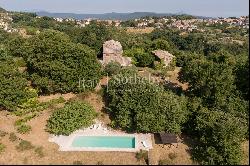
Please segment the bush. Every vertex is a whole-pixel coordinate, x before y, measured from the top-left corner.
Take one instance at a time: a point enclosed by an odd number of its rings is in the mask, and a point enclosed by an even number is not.
[[[175,160],[173,159],[177,158],[177,154],[175,153],[169,153],[169,155],[168,155],[171,160]]]
[[[36,149],[34,150],[37,155],[41,158],[45,156],[43,151],[43,147],[36,147],[38,148],[34,148]]]
[[[110,76],[114,75],[118,73],[119,73],[120,69],[121,71],[121,67],[120,63],[116,62],[112,62],[114,61],[111,62],[105,66],[105,72]]]
[[[14,142],[19,139],[18,138],[15,134],[16,133],[10,133],[9,138],[9,140],[12,142]]]
[[[4,144],[0,143],[0,155],[3,151],[4,153],[4,151],[6,147]]]
[[[171,160],[167,159],[162,159],[164,160],[159,160],[159,165],[173,165],[173,162]]]
[[[150,53],[145,52],[145,50],[140,48],[131,48],[133,49],[126,50],[124,53],[126,56],[131,57],[135,60],[135,65],[139,67],[151,67],[155,59],[153,55]]]
[[[65,107],[54,112],[53,113],[47,122],[47,131],[53,134],[60,135],[69,135],[76,130],[81,128],[90,126],[93,122],[94,119],[97,115],[94,110],[93,107],[88,104],[77,101],[73,101],[73,102],[66,103]]]
[[[171,48],[170,43],[169,45],[168,41],[161,39],[157,39],[153,41],[150,47],[150,48],[152,51],[160,49],[160,50],[164,50],[169,51]]]
[[[23,124],[17,128],[18,133],[23,134],[29,133],[31,130],[31,126]]]
[[[135,57],[137,63],[136,66],[141,67],[152,67],[152,65],[155,59],[154,56],[149,53],[143,53],[141,54],[136,54]]]
[[[148,152],[143,150],[140,150],[140,152],[137,152],[136,155],[137,160],[141,161],[142,160],[147,161],[148,159]]]
[[[75,161],[74,160],[73,165],[82,165],[84,164],[80,161]]]
[[[31,142],[24,140],[22,140],[16,147],[17,150],[20,151],[24,151],[29,150],[34,148],[34,147],[31,143]]]
[[[0,130],[0,137],[3,137],[7,135],[8,133],[4,131]]]
[[[103,165],[105,164],[101,161],[99,161],[98,160],[97,165]]]
[[[23,160],[23,164],[25,165],[28,165],[28,158],[26,156]]]
[[[108,111],[111,116],[113,126],[115,126],[125,130],[129,132],[156,132],[167,131],[173,133],[181,133],[181,126],[186,120],[187,111],[186,106],[186,99],[182,96],[178,96],[171,92],[165,91],[162,87],[152,83],[145,79],[132,72],[126,72],[126,70],[120,73],[114,77],[109,81],[109,85],[107,90],[108,104]]]

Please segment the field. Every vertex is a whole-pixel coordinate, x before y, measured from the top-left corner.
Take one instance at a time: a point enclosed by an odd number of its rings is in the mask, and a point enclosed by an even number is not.
[[[138,28],[128,27],[127,30],[128,33],[132,33],[141,34],[150,33],[155,29],[151,27],[142,28]]]

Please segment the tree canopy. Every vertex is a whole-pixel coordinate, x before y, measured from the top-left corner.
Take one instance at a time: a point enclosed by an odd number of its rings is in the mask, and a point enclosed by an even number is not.
[[[3,108],[8,110],[13,111],[17,110],[18,106],[19,106],[27,101],[31,98],[36,96],[36,94],[31,91],[30,90],[28,86],[28,80],[26,79],[26,75],[21,73],[20,72],[17,67],[13,62],[12,60],[0,60],[0,107],[4,107]]]
[[[79,44],[72,43],[68,36],[62,33],[54,31],[49,30],[41,33],[29,39],[22,45],[23,55],[27,63],[28,71],[31,77],[32,85],[38,88],[41,93],[48,93],[59,92],[63,93],[70,92],[80,92],[86,90],[95,88],[95,86],[98,82],[100,78],[101,74],[101,66],[96,57],[95,51],[91,50],[88,46]],[[79,80],[84,80],[86,85],[84,87],[79,85]]]
[[[186,98],[180,97],[168,91],[166,93],[163,88],[139,76],[134,72],[129,72],[125,69],[118,74],[113,77],[109,82],[107,92],[108,99],[109,103],[108,107],[110,113],[113,118],[113,124],[118,127],[119,127],[128,131],[145,132],[158,132],[165,131],[175,133],[180,133],[182,128],[181,125],[186,121],[187,111],[185,107]]]

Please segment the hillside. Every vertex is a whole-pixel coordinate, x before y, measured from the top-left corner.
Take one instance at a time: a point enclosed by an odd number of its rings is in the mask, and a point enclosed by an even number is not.
[[[44,11],[37,11],[39,12],[34,12],[39,16],[46,16],[51,17],[66,18],[83,19],[92,18],[104,20],[110,19],[108,20],[128,20],[135,19],[148,16],[152,16],[159,17],[167,16],[184,15],[188,15],[186,14],[179,14],[163,13],[145,12],[124,13],[116,13],[116,12],[100,14],[85,14],[67,13],[52,13]],[[196,16],[194,17],[201,18],[206,18],[208,17]]]
[[[4,8],[0,7],[0,12],[6,12],[6,10]]]
[[[134,19],[147,16],[169,16],[174,14],[165,13],[165,14],[147,12],[143,12],[125,13],[114,13],[96,14],[84,14],[66,13],[52,13],[44,11],[40,11],[35,13],[39,16],[59,17],[62,18],[69,18],[82,19],[93,18],[106,20],[104,19],[111,19],[116,20],[114,19],[125,20]]]

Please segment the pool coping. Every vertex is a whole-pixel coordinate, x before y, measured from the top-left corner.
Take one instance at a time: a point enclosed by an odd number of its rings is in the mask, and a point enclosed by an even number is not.
[[[132,152],[136,152],[140,150],[139,148],[138,150],[138,136],[136,135],[105,135],[85,135],[77,134],[73,136],[72,136],[68,142],[66,147],[60,147],[60,151],[115,151]],[[135,148],[113,148],[97,147],[73,147],[72,144],[75,138],[79,137],[83,137],[82,136],[88,137],[89,136],[96,136],[96,137],[100,136],[111,137],[111,136],[118,137],[126,136],[130,137],[134,137],[135,139]]]
[[[90,129],[90,128],[79,130],[75,132],[68,136],[57,136],[53,135],[49,138],[49,142],[53,142],[59,145],[59,151],[87,151],[92,152],[90,151],[101,152],[105,151],[112,152],[137,152],[141,150],[144,150],[148,151],[153,148],[151,134],[145,134],[137,133],[131,134],[119,131],[108,129],[105,127],[103,128],[97,129]],[[135,139],[135,148],[115,148],[95,147],[73,147],[72,144],[75,138],[77,137],[81,137],[82,136],[102,136],[109,137],[107,136],[122,137],[134,137]],[[142,145],[142,141],[145,141],[148,146],[149,147],[145,147]],[[106,130],[104,133],[103,129],[105,128]]]

